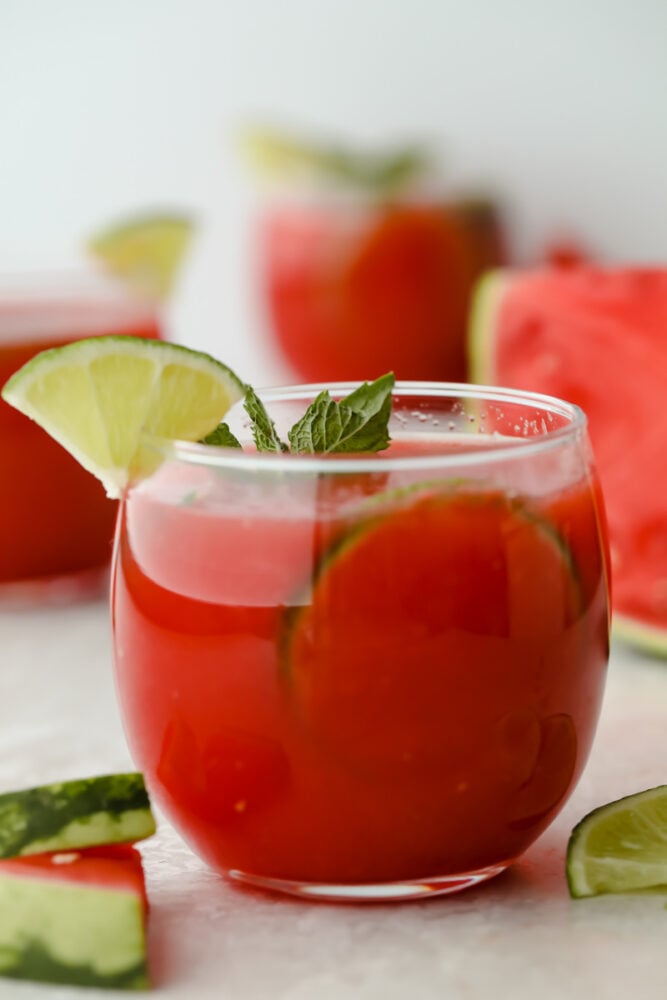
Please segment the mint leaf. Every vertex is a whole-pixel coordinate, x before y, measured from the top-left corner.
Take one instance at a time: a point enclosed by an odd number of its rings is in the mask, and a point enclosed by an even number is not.
[[[212,431],[199,441],[201,443],[221,447],[242,448],[242,445],[231,431],[227,423],[222,422]]]
[[[369,419],[378,417],[379,422],[378,426],[384,426],[386,433],[386,427],[391,411],[391,393],[395,383],[393,371],[380,377],[371,383],[364,382],[341,402],[365,416]],[[390,440],[387,434],[387,445]]]
[[[263,404],[253,389],[248,385],[245,396],[244,407],[251,420],[253,437],[258,451],[265,451],[282,453],[288,450],[288,446],[279,438],[273,422],[270,418]]]
[[[244,407],[250,419],[253,438],[258,451],[282,454],[290,450],[296,454],[375,452],[388,447],[390,441],[388,426],[392,403],[391,395],[395,380],[393,373],[389,373],[370,383],[365,382],[343,399],[335,402],[327,390],[321,392],[311,404],[304,415],[289,431],[289,446],[281,440],[264,405],[252,387],[246,387]],[[222,423],[201,441],[214,446],[242,448],[226,423]]]
[[[326,390],[319,394],[302,417],[289,431],[289,439],[292,451],[299,454],[330,453],[376,452],[389,446],[388,422],[391,411],[391,394],[395,379],[393,373],[389,373],[370,383],[365,382],[341,401],[335,402]]]

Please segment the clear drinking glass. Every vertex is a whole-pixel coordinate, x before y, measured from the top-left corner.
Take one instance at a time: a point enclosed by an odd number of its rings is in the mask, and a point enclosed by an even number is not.
[[[112,588],[117,688],[130,747],[160,807],[199,856],[230,878],[307,897],[360,900],[402,899],[455,891],[495,875],[512,863],[548,825],[569,796],[586,762],[598,717],[608,658],[607,560],[600,494],[582,411],[556,399],[507,390],[458,385],[404,383],[394,391],[390,450],[375,455],[337,456],[276,455],[165,441],[146,442],[155,454],[157,470],[126,493],[119,516]],[[262,398],[284,434],[320,387],[268,390]],[[231,414],[234,431],[250,440],[240,407]],[[338,399],[352,388],[338,385],[331,392]]]
[[[267,334],[297,379],[307,382],[361,380],[393,371],[400,380],[464,380],[466,372],[465,341],[472,288],[482,272],[505,263],[504,239],[500,219],[493,203],[479,200],[393,199],[388,204],[374,197],[268,199],[258,210],[254,228],[257,288],[266,312]]]
[[[117,503],[108,500],[100,483],[34,422],[0,399],[0,604],[59,603],[102,592],[107,581]],[[67,270],[1,272],[0,277],[0,386],[36,353],[83,337],[106,334],[130,334],[147,337],[159,337],[158,319],[154,306],[133,297],[125,288],[91,270],[74,268]]]

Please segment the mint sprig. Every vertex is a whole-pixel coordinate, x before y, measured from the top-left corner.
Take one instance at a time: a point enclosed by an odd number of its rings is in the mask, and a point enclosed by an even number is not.
[[[309,407],[304,415],[291,429],[288,436],[292,452],[297,454],[375,452],[389,446],[388,422],[391,411],[391,394],[395,379],[392,372],[371,383],[365,382],[341,401],[334,401],[327,390],[320,393]]]
[[[201,440],[202,443],[219,447],[230,447],[239,449],[243,447],[232,432],[227,423],[222,422],[212,431]]]
[[[264,451],[282,453],[288,450],[288,446],[279,437],[273,422],[270,418],[263,404],[251,386],[247,387],[243,405],[251,421],[253,438],[258,451]]]
[[[247,387],[244,402],[244,407],[250,419],[253,438],[258,452],[305,454],[318,454],[376,452],[388,448],[390,441],[388,426],[392,406],[391,395],[395,380],[394,373],[388,373],[372,382],[364,382],[351,393],[339,401],[333,400],[328,390],[321,391],[288,433],[289,445],[281,439],[263,403],[251,387]],[[228,447],[242,447],[227,425],[223,423],[204,439],[204,443]]]

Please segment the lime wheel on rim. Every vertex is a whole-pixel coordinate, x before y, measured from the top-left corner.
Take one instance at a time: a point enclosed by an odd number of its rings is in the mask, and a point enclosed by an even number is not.
[[[161,341],[125,336],[102,336],[81,340],[37,354],[9,379],[2,390],[2,398],[35,421],[74,456],[84,468],[101,480],[110,497],[118,497],[133,476],[139,476],[150,463],[141,448],[142,435],[198,441],[215,428],[231,406],[244,395],[245,386],[230,369],[206,354]]]

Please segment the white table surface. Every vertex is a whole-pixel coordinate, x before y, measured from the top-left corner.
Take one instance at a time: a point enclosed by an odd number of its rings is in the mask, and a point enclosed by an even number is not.
[[[667,895],[652,894],[569,900],[564,877],[564,852],[570,829],[589,809],[613,798],[667,781],[667,662],[651,660],[614,645],[603,712],[593,752],[581,782],[558,820],[511,871],[474,890],[421,902],[360,906],[302,902],[236,887],[204,868],[161,817],[158,834],[142,847],[152,908],[149,935],[150,959],[156,995],[187,1000],[442,1000],[584,998],[631,1000],[667,997]],[[66,609],[23,612],[0,611],[0,790],[131,767],[118,715],[112,678],[108,610],[103,602]],[[128,995],[0,980],[0,1000],[74,1000],[83,996]]]

